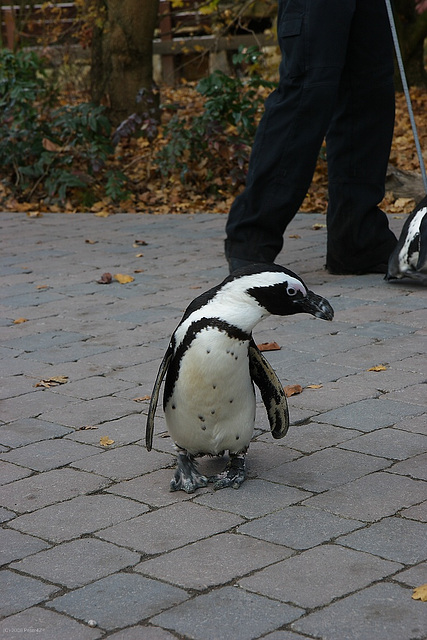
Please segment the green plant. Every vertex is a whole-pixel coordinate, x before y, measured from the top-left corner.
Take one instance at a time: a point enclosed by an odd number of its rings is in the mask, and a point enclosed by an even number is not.
[[[215,72],[198,83],[197,90],[206,98],[203,112],[186,121],[181,118],[179,114],[174,114],[163,130],[163,136],[167,141],[155,158],[155,162],[164,177],[178,172],[182,182],[196,180],[200,173],[209,180],[213,177],[220,176],[226,172],[236,184],[244,181],[246,167],[257,124],[257,116],[264,101],[265,93],[261,90],[274,88],[275,84],[262,78],[258,72],[258,61],[261,54],[254,46],[248,49],[241,49],[233,58],[234,65],[243,65],[247,72],[245,76],[236,75],[232,77],[220,71]]]
[[[37,191],[50,200],[64,202],[71,190],[80,191],[85,200],[91,200],[88,190],[103,189],[114,199],[125,197],[124,177],[113,178],[111,172],[107,174],[105,167],[108,157],[114,150],[110,138],[111,128],[103,107],[85,103],[70,106],[58,104],[57,93],[51,85],[45,72],[43,61],[33,53],[21,51],[14,54],[6,50],[0,50],[0,165],[2,174],[12,183],[17,194],[29,198]]]

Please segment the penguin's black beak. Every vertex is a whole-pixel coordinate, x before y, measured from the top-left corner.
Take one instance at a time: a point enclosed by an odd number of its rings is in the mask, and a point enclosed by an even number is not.
[[[334,310],[328,301],[324,298],[308,290],[306,295],[303,299],[295,300],[295,304],[297,304],[302,312],[309,313],[314,316],[326,320],[331,321],[334,316]]]

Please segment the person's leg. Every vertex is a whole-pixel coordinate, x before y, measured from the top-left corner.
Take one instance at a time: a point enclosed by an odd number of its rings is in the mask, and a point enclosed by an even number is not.
[[[386,173],[394,126],[393,44],[384,0],[357,0],[355,12],[350,33],[347,61],[339,91],[337,107],[326,137],[327,145],[329,188],[327,258],[327,268],[333,273],[361,273],[369,271],[386,271],[388,258],[396,243],[395,235],[389,230],[387,216],[377,207],[383,198]]]
[[[232,204],[226,227],[227,238],[225,243],[226,255],[232,268],[242,261],[273,262],[282,247],[284,230],[299,208],[305,196],[312,178],[319,151],[335,107],[342,70],[345,63],[349,33],[357,0],[279,0],[278,34],[282,55],[279,88],[267,99],[265,112],[257,132],[251,157],[245,191]]]

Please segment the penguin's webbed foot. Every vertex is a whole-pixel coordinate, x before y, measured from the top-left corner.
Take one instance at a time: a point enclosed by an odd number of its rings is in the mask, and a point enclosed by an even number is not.
[[[214,490],[230,487],[236,489],[238,489],[244,481],[246,477],[245,453],[241,453],[239,454],[230,454],[230,459],[226,467],[222,473],[209,477],[209,482],[214,483]]]
[[[173,477],[170,483],[170,491],[175,491],[182,490],[187,493],[191,493],[195,492],[197,488],[206,487],[208,483],[208,479],[203,475],[198,472],[197,465],[193,456],[192,456],[186,452],[179,452],[177,458],[177,468]]]

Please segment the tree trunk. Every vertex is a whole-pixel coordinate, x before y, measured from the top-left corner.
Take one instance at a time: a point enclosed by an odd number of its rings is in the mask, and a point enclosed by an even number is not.
[[[143,88],[150,90],[152,83],[152,42],[158,16],[158,0],[95,0],[96,13],[103,18],[97,21],[93,31],[91,88],[92,100],[98,104],[104,99],[107,104],[110,119],[113,125],[117,125],[133,113],[143,114],[145,108],[144,101],[136,102],[138,92]]]

